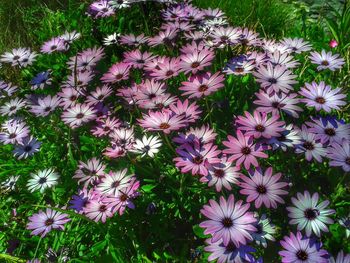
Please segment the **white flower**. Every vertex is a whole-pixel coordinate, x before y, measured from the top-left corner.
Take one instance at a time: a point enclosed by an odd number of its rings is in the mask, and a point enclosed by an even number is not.
[[[29,191],[33,192],[37,190],[40,190],[41,194],[46,188],[50,188],[58,183],[57,182],[57,181],[59,177],[59,174],[55,172],[52,168],[48,169],[45,169],[37,172],[36,174],[32,173],[31,175],[31,179],[28,180],[27,186]]]
[[[118,42],[119,34],[115,33],[114,33],[110,35],[109,35],[103,39],[103,44],[107,46],[115,44],[119,43]]]
[[[5,190],[6,191],[11,191],[15,189],[15,185],[20,176],[18,175],[16,176],[10,176],[8,179],[1,183],[1,188]]]
[[[252,235],[255,241],[258,245],[262,245],[265,249],[267,246],[267,240],[275,241],[275,238],[272,236],[276,233],[276,229],[274,225],[270,223],[270,219],[265,216],[267,215],[263,214],[255,226],[257,229],[257,231],[252,233]]]
[[[138,139],[135,140],[135,143],[133,147],[134,148],[132,151],[137,153],[141,153],[141,157],[143,157],[146,155],[151,156],[149,157],[153,158],[155,154],[159,152],[159,148],[160,148],[162,144],[160,138],[157,136],[153,136],[147,137],[145,134],[142,138],[142,140]]]
[[[134,175],[127,175],[127,169],[125,169],[120,171],[114,172],[112,171],[107,174],[106,175],[97,186],[97,190],[101,192],[101,193],[105,195],[110,194],[116,196],[120,194],[119,191],[126,187],[128,187]]]

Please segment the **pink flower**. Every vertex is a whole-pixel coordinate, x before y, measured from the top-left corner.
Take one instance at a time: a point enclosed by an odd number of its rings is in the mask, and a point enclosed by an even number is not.
[[[108,72],[103,75],[101,79],[104,83],[114,83],[118,82],[122,80],[127,80],[129,77],[129,73],[131,66],[129,63],[120,62],[115,64],[108,70]]]
[[[209,72],[204,74],[190,77],[189,81],[185,82],[181,82],[183,86],[178,89],[184,91],[183,95],[189,95],[189,98],[200,98],[204,96],[207,96],[223,87],[224,85],[223,83],[225,79],[224,75],[220,74],[220,72],[218,72],[213,75]]]
[[[240,193],[247,196],[247,202],[255,201],[255,207],[259,209],[263,203],[267,208],[277,208],[277,203],[284,204],[284,200],[279,195],[286,195],[289,193],[281,188],[285,187],[289,184],[284,182],[278,182],[282,175],[283,174],[279,173],[272,175],[272,166],[265,170],[264,176],[260,169],[255,170],[254,174],[249,177],[241,174],[241,180],[244,181],[238,184],[242,189]]]
[[[153,67],[153,68],[150,73],[150,76],[157,80],[165,80],[173,77],[178,75],[180,71],[180,67],[179,62],[180,64],[180,58],[164,58],[164,61],[163,59],[158,61],[157,60],[150,62],[154,65],[148,64],[144,67],[147,68]]]
[[[186,54],[182,54],[180,57],[181,61],[180,63],[180,67],[185,73],[186,74],[190,72],[194,74],[202,70],[206,67],[211,65],[211,63],[215,56],[214,52],[208,49],[204,49],[202,50],[198,50],[191,53]]]
[[[168,134],[172,131],[178,130],[183,127],[185,126],[184,122],[184,116],[180,116],[171,114],[169,111],[163,111],[157,112],[149,111],[149,113],[147,114],[143,114],[143,118],[138,120],[139,124],[144,128],[149,131],[162,131],[167,134]]]
[[[263,137],[267,139],[280,136],[280,132],[285,130],[283,127],[285,123],[282,121],[278,121],[281,117],[278,115],[273,115],[269,118],[266,113],[261,113],[257,111],[254,111],[253,116],[248,112],[245,112],[245,117],[239,115],[236,121],[237,128],[244,132],[245,136],[254,136],[254,138],[258,138]]]
[[[155,56],[151,53],[147,52],[143,52],[143,53],[138,49],[135,50],[127,52],[124,53],[124,62],[131,65],[132,67],[137,68],[143,68],[144,64],[151,60],[155,58]]]
[[[266,148],[259,144],[254,144],[253,140],[253,136],[246,136],[239,130],[237,130],[237,139],[232,136],[228,135],[228,141],[224,141],[223,143],[228,149],[223,150],[223,153],[228,154],[233,154],[229,157],[229,161],[236,161],[236,166],[240,165],[244,162],[244,167],[248,170],[251,165],[258,167],[259,165],[257,161],[256,157],[265,158],[269,156],[263,152]]]
[[[210,165],[220,162],[220,158],[216,157],[222,152],[219,150],[217,150],[217,146],[210,143],[202,145],[202,144],[198,142],[193,144],[184,144],[177,148],[176,152],[180,157],[173,158],[177,167],[180,167],[182,173],[186,173],[191,171],[193,176],[199,174],[204,176],[208,176],[208,169]]]
[[[182,101],[178,99],[178,100],[169,106],[170,110],[174,113],[179,116],[184,116],[184,121],[186,121],[186,123],[192,123],[196,122],[196,120],[200,118],[200,115],[202,111],[200,110],[198,105],[194,102],[190,104],[189,100]]]

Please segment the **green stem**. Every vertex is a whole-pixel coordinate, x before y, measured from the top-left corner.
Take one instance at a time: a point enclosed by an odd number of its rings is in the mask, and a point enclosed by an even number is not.
[[[35,250],[34,257],[33,257],[35,260],[37,253],[37,252],[42,240],[42,238],[41,236],[38,242],[37,246]]]
[[[169,139],[169,138],[167,134],[164,134],[164,140],[171,150],[175,153],[176,153],[176,151],[173,146]]]

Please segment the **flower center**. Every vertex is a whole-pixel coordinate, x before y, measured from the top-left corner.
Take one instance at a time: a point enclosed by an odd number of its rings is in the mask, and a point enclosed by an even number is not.
[[[329,64],[330,63],[326,60],[324,60],[320,63],[324,66],[328,66]]]
[[[8,109],[11,111],[13,111],[17,109],[17,107],[16,106],[12,106]]]
[[[256,189],[259,194],[266,194],[267,193],[267,189],[266,188],[264,185],[258,185]]]
[[[111,185],[112,188],[115,188],[119,186],[120,185],[120,181],[114,181]]]
[[[236,67],[235,70],[236,73],[240,73],[244,72],[244,68],[242,67]]]
[[[286,141],[287,137],[286,139],[286,135],[282,134],[281,136],[277,137],[277,140],[281,142]]]
[[[13,60],[16,60],[20,59],[20,56],[17,55],[13,57]]]
[[[43,110],[46,112],[49,112],[51,109],[51,107],[47,107]]]
[[[128,195],[126,194],[122,194],[120,198],[121,201],[123,202],[127,201],[128,197]]]
[[[268,81],[269,82],[272,84],[276,84],[277,82],[278,81],[274,78],[269,78]]]
[[[217,169],[217,171],[216,169],[214,173],[215,177],[221,178],[224,177],[225,173],[224,170],[220,169]]]
[[[322,97],[317,97],[315,100],[316,102],[320,104],[323,104],[327,101]]]
[[[84,114],[82,113],[78,113],[76,116],[77,119],[82,119],[84,116]]]
[[[136,61],[137,63],[142,64],[146,62],[142,59],[140,59]]]
[[[174,74],[174,71],[170,70],[169,69],[166,73],[166,77],[167,75],[168,77]]]
[[[201,164],[203,161],[203,157],[201,156],[197,156],[193,158],[193,162],[196,164]]]
[[[345,163],[348,165],[350,165],[350,157],[348,157],[347,159],[346,157]]]
[[[233,222],[231,218],[227,218],[227,217],[223,219],[222,222],[223,226],[226,228],[231,228],[229,227],[233,226]]]
[[[114,77],[118,80],[119,80],[123,78],[123,74],[118,74]]]
[[[307,260],[308,258],[308,254],[303,250],[299,250],[296,255],[298,259],[302,260],[303,261]]]
[[[229,242],[227,246],[226,247],[226,251],[230,253],[231,253],[237,249],[237,248],[234,244],[233,242]]]
[[[13,139],[17,137],[16,133],[11,133],[9,136],[10,139]]]
[[[280,103],[276,101],[277,102],[274,102],[270,105],[274,108],[278,108],[277,109],[280,107]]]
[[[312,220],[313,220],[318,216],[319,212],[317,209],[313,209],[309,208],[310,209],[306,209],[304,212],[304,215],[307,219]]]
[[[74,95],[70,97],[71,102],[72,101],[74,101],[78,98]]]
[[[331,128],[327,128],[324,130],[325,134],[327,134],[329,136],[335,136],[336,132],[335,133],[335,129]]]
[[[99,211],[103,213],[103,211],[104,213],[107,209],[106,205],[102,205],[99,207]]]
[[[193,62],[191,65],[192,68],[196,68],[199,67],[200,63],[198,62]]]
[[[56,47],[58,46],[54,45],[52,47],[51,45],[51,50],[54,50],[58,48]]]
[[[248,147],[243,147],[241,150],[241,152],[245,155],[247,155],[251,153],[251,149]]]
[[[222,42],[225,42],[229,39],[228,36],[221,36],[220,39]]]
[[[24,151],[26,152],[30,152],[32,150],[32,146],[28,145],[24,147]]]
[[[308,141],[304,143],[303,146],[306,150],[313,150],[314,148],[314,146],[312,142],[308,142]]]
[[[204,91],[208,90],[208,86],[203,84],[204,85],[200,85],[198,89],[199,92],[206,92]]]
[[[39,179],[38,182],[39,184],[43,184],[47,182],[47,179],[44,177],[43,177]]]
[[[170,128],[170,125],[167,123],[161,123],[159,126],[160,129],[166,129]]]
[[[249,42],[249,40],[247,39],[241,39],[242,46],[243,45],[247,45]]]
[[[48,218],[45,222],[45,226],[49,226],[53,224],[54,222],[55,221],[51,218]]]
[[[255,129],[256,131],[260,132],[264,132],[265,131],[265,127],[262,125],[260,124],[256,126]]]

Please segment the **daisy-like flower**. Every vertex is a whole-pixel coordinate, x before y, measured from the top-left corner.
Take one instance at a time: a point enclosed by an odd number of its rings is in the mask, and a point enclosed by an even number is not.
[[[30,82],[32,90],[35,90],[39,88],[42,89],[47,85],[51,85],[52,81],[51,77],[50,76],[50,71],[44,71],[46,72],[41,72],[36,75]]]
[[[200,143],[205,144],[212,142],[215,140],[217,135],[212,128],[211,129],[209,125],[204,125],[199,128],[190,127],[190,130],[185,133],[187,134],[182,134],[181,132],[178,136],[173,139],[173,141],[180,144],[186,144],[184,143],[192,144],[196,142],[194,141],[199,141]]]
[[[304,194],[297,193],[297,198],[293,197],[291,200],[294,206],[295,207],[287,207],[288,215],[291,219],[289,223],[293,225],[293,224],[297,224],[298,231],[305,229],[307,237],[313,233],[320,238],[321,235],[321,231],[328,232],[327,224],[333,224],[333,220],[327,216],[334,214],[336,210],[330,209],[326,209],[330,202],[327,200],[319,203],[319,197],[318,193],[314,193],[311,197],[309,192],[305,190]]]
[[[256,110],[260,112],[263,112],[275,114],[280,114],[280,110],[291,116],[295,118],[299,118],[299,112],[303,110],[297,105],[301,100],[297,98],[298,94],[294,93],[284,94],[286,93],[280,93],[270,94],[260,89],[259,93],[255,93],[257,100],[253,101],[254,104],[259,105]]]
[[[103,75],[101,79],[104,83],[114,83],[118,82],[122,80],[127,80],[129,77],[129,73],[131,66],[129,63],[120,62],[115,64],[110,68],[109,68],[108,72]]]
[[[117,9],[127,8],[130,7],[130,4],[136,1],[130,0],[110,0],[109,3],[110,4],[112,8]]]
[[[247,202],[251,202],[255,201],[255,207],[259,209],[263,203],[266,208],[277,208],[278,203],[284,204],[284,200],[280,197],[283,195],[287,195],[289,193],[282,188],[287,187],[288,183],[279,181],[282,175],[281,173],[273,174],[272,167],[268,167],[264,174],[260,169],[256,169],[254,173],[250,173],[250,177],[243,175],[240,177],[242,181],[239,185],[241,188],[240,193],[247,196]]]
[[[101,197],[99,198],[90,200],[89,202],[84,209],[84,213],[87,217],[96,222],[102,221],[100,222],[105,223],[107,218],[109,218],[113,216],[112,210],[110,206],[109,205],[105,203],[105,198]]]
[[[344,121],[340,121],[333,117],[320,117],[318,118],[312,118],[312,122],[305,122],[309,127],[308,131],[315,134],[315,139],[320,141],[323,144],[337,142],[341,142],[343,139],[350,140],[350,124],[345,124]]]
[[[261,45],[261,46],[266,52],[271,53],[278,52],[283,53],[287,53],[291,52],[291,49],[289,47],[279,43],[276,43],[275,40],[273,40],[263,39]]]
[[[260,43],[259,34],[255,32],[248,29],[249,28],[244,28],[242,29],[241,30],[241,34],[239,40],[238,40],[241,45],[246,46],[259,46]]]
[[[104,49],[101,47],[92,47],[94,48],[89,48],[79,53],[75,56],[71,57],[69,61],[67,63],[69,67],[69,69],[73,71],[73,72],[78,71],[78,72],[93,71],[94,68],[97,64],[104,56]]]
[[[255,110],[252,116],[249,112],[245,112],[245,116],[240,116],[235,120],[238,129],[244,132],[245,136],[254,136],[254,138],[258,138],[263,137],[268,139],[272,137],[280,136],[280,133],[285,130],[283,127],[285,123],[283,121],[279,121],[280,117],[279,115],[272,115],[269,119],[269,116],[265,113],[261,113]]]
[[[297,145],[296,149],[296,153],[301,153],[305,152],[305,156],[306,160],[311,161],[313,158],[320,162],[322,161],[322,156],[326,155],[327,151],[320,142],[316,140],[315,135],[316,134],[311,133],[306,126],[307,125],[302,125],[302,128],[299,134],[301,138],[301,144]]]
[[[257,244],[263,246],[265,249],[267,246],[267,240],[274,241],[276,240],[273,236],[277,231],[275,225],[271,224],[270,219],[266,217],[266,214],[262,214],[262,215],[256,223],[255,226],[257,230],[256,232],[252,232],[252,235],[254,240]],[[256,212],[255,216],[258,217],[258,215]]]
[[[87,97],[86,102],[87,103],[91,105],[95,105],[99,103],[100,102],[102,102],[111,95],[113,91],[112,88],[107,85],[103,85],[102,87],[98,87],[93,91],[91,91],[89,96]]]
[[[249,241],[253,241],[253,238],[249,232],[256,231],[254,224],[256,221],[252,212],[247,212],[250,206],[249,204],[243,204],[242,200],[235,202],[233,194],[231,194],[227,200],[222,195],[218,204],[215,200],[209,200],[209,205],[204,205],[201,210],[201,214],[210,219],[200,223],[199,227],[205,228],[204,234],[208,234],[212,235],[211,242],[216,242],[222,239],[224,245],[227,246],[231,241],[237,247],[244,245]]]
[[[104,171],[106,167],[100,160],[94,157],[95,158],[90,159],[85,163],[81,161],[79,161],[78,169],[73,177],[73,178],[78,179],[78,183],[84,183],[84,185],[85,189],[88,185],[93,185],[97,184],[98,180],[105,175]]]
[[[288,125],[284,127],[285,130],[281,132],[281,135],[277,137],[273,137],[269,139],[267,143],[272,146],[272,149],[275,150],[279,148],[286,152],[288,147],[293,148],[302,143],[301,138],[299,134],[299,129],[294,128],[292,124]]]
[[[332,166],[337,166],[342,167],[342,168],[345,172],[349,172],[350,170],[350,141],[343,139],[341,143],[333,142],[327,150],[327,156],[330,160],[329,165]]]
[[[179,157],[174,158],[175,166],[181,168],[181,173],[186,173],[191,171],[192,175],[198,175],[208,176],[208,169],[211,165],[215,164],[220,163],[221,159],[217,156],[222,152],[216,148],[218,147],[212,143],[208,143],[204,145],[198,142],[191,145],[189,144],[185,144],[178,147],[176,151]]]
[[[315,52],[310,52],[310,57],[311,63],[318,65],[317,70],[320,71],[325,69],[329,69],[332,71],[339,69],[345,64],[345,60],[338,54],[333,55],[331,51],[327,52],[327,54],[325,50],[322,50],[321,53]]]
[[[200,115],[202,111],[200,110],[198,105],[194,102],[190,104],[189,100],[187,99],[182,102],[179,98],[176,102],[172,103],[169,107],[172,112],[179,116],[185,116],[184,121],[187,123],[193,123],[200,118]]]
[[[340,110],[340,106],[346,105],[346,102],[342,99],[346,98],[346,95],[342,93],[340,88],[333,89],[329,86],[325,84],[322,80],[319,84],[315,82],[310,83],[305,83],[305,87],[301,88],[299,94],[306,98],[299,99],[307,105],[305,106],[314,107],[318,111],[323,110],[329,113],[333,109]]]
[[[59,37],[64,40],[66,44],[72,44],[73,42],[81,37],[81,34],[80,33],[75,31],[76,30],[74,30],[70,32],[66,31],[65,32],[64,34]]]
[[[143,114],[143,118],[138,120],[139,124],[148,131],[162,131],[166,134],[168,134],[172,131],[178,130],[184,127],[184,116],[180,116],[171,114],[169,111],[165,111],[157,112],[149,111],[148,114]]]
[[[117,195],[121,189],[122,189],[126,187],[130,184],[131,180],[134,176],[133,174],[129,175],[127,175],[128,170],[126,169],[122,169],[124,170],[114,172],[112,171],[107,174],[102,178],[100,183],[98,184],[96,188],[101,194],[106,195],[110,194],[113,195]]]
[[[349,238],[350,236],[350,214],[347,216],[341,217],[338,221],[339,224],[345,228],[345,233],[347,238]]]
[[[142,52],[138,49],[135,50],[127,52],[124,53],[124,62],[130,64],[132,67],[142,69],[145,63],[149,62],[150,61],[156,57],[151,53],[149,52]]]
[[[41,48],[41,52],[49,54],[55,52],[60,52],[65,51],[68,49],[68,45],[67,44],[62,38],[58,37],[54,37],[43,44]]]
[[[80,91],[79,91],[75,88],[70,87],[68,88],[62,88],[61,92],[58,92],[57,95],[61,98],[60,102],[60,106],[65,110],[71,107],[76,105],[78,101],[78,98],[82,95]]]
[[[20,98],[17,97],[7,102],[2,106],[0,108],[0,113],[3,115],[11,116],[17,113],[21,109],[26,107],[26,101]]]
[[[207,246],[203,249],[210,253],[208,260],[209,262],[214,261],[219,263],[223,263],[228,262],[234,263],[255,262],[254,258],[250,253],[257,251],[253,247],[245,245],[236,246],[231,240],[226,246],[221,240],[214,242],[210,239],[206,239]]]
[[[329,263],[328,256],[328,252],[320,247],[323,245],[316,240],[311,238],[305,237],[299,232],[296,233],[298,234],[290,233],[290,236],[285,236],[283,240],[280,243],[284,250],[280,251],[279,254],[282,258],[282,263]]]
[[[41,142],[38,141],[30,135],[22,140],[23,145],[16,145],[13,151],[14,156],[18,158],[16,159],[25,159],[33,155],[37,152],[39,152],[40,146],[41,146]]]
[[[121,35],[120,38],[120,43],[124,44],[125,45],[134,46],[138,46],[147,42],[148,41],[148,37],[145,37],[144,34],[139,34],[141,35],[135,36],[134,34],[130,34],[128,35]]]
[[[192,72],[192,74],[194,74],[204,69],[205,67],[210,66],[215,56],[214,52],[208,49],[204,49],[202,50],[194,51],[191,53],[186,54],[182,54],[180,57],[181,61],[180,62],[180,66],[181,70],[185,72],[185,74]]]
[[[298,76],[292,74],[292,72],[282,65],[278,65],[274,66],[268,62],[265,67],[263,64],[258,67],[257,72],[252,73],[256,78],[256,82],[260,83],[261,87],[270,93],[274,92],[278,93],[281,91],[285,93],[289,93],[289,91],[293,89],[293,84],[298,82],[294,79]]]
[[[67,80],[66,80],[61,84],[62,88],[71,88],[69,87],[79,90],[83,90],[92,80],[94,76],[94,73],[89,71],[86,71],[82,72],[72,72],[72,74],[67,77]]]
[[[25,122],[17,120],[11,120],[4,124],[1,132],[0,133],[0,142],[4,143],[5,144],[23,144],[23,139],[29,136],[29,128],[26,124]]]
[[[67,214],[62,213],[49,208],[47,208],[44,212],[40,210],[39,213],[35,214],[30,217],[29,218],[30,222],[27,225],[27,229],[34,230],[30,233],[33,235],[40,235],[41,237],[45,237],[47,233],[48,233],[53,229],[57,229],[64,230],[64,225],[68,222],[70,221]]]
[[[157,80],[165,80],[174,77],[178,75],[180,71],[180,58],[160,58],[162,59],[157,59],[153,60],[145,65],[145,69],[146,71],[150,71],[150,76]]]
[[[77,103],[73,106],[67,109],[63,112],[62,117],[63,122],[69,125],[70,127],[75,128],[81,126],[81,125],[90,121],[96,118],[96,109],[92,108],[90,105]]]
[[[309,42],[302,40],[304,39],[298,38],[284,38],[280,43],[284,46],[286,46],[289,50],[291,52],[299,54],[303,52],[311,51],[312,47],[309,43]]]
[[[11,191],[15,190],[16,184],[16,183],[20,177],[21,176],[17,175],[15,176],[11,176],[5,180],[6,181],[1,182],[1,186],[0,187],[5,191]]]
[[[297,61],[292,59],[294,59],[295,58],[288,53],[287,52],[283,53],[279,52],[280,51],[275,51],[275,52],[267,54],[268,58],[267,57],[268,61],[274,65],[282,65],[289,69],[290,68],[295,68],[299,66],[301,64]]]
[[[100,137],[111,134],[113,131],[121,126],[121,124],[120,120],[114,117],[108,117],[106,118],[102,118],[97,120],[97,126],[95,126],[92,130],[92,134],[98,137]]]
[[[19,49],[14,49],[10,52],[5,52],[5,53],[1,55],[0,62],[8,63],[12,66],[16,66],[25,67],[32,64],[36,59],[37,55],[37,53],[33,52],[28,48],[17,48]]]
[[[18,87],[13,85],[11,84],[13,83],[7,83],[1,80],[0,81],[0,98],[9,97],[15,93],[18,89]]]
[[[245,75],[251,73],[255,68],[255,61],[252,59],[247,59],[249,58],[245,55],[241,55],[239,56],[234,58],[229,61],[226,65],[223,71],[224,72],[229,75]]]
[[[32,173],[31,175],[31,179],[28,180],[27,186],[29,191],[32,192],[38,190],[42,193],[46,190],[44,189],[50,188],[57,184],[58,182],[59,174],[55,172],[52,168],[47,169],[41,170],[36,173]]]
[[[36,104],[31,106],[30,108],[30,112],[34,113],[37,116],[43,116],[43,117],[48,115],[56,109],[56,108],[60,103],[60,98],[57,96],[53,96],[49,95],[47,96],[42,98],[38,98],[37,102]]]
[[[258,157],[267,159],[268,155],[264,153],[265,147],[259,144],[254,144],[253,136],[246,136],[239,130],[237,130],[237,139],[230,135],[227,137],[229,141],[223,141],[223,143],[228,149],[223,150],[223,153],[231,155],[228,160],[232,162],[235,161],[237,166],[241,165],[243,163],[245,168],[248,170],[251,165],[257,167],[259,166],[258,162],[256,158]]]
[[[151,136],[147,137],[145,134],[142,138],[143,139],[136,139],[134,144],[133,147],[132,151],[137,153],[141,154],[141,157],[143,157],[147,155],[152,158],[153,158],[155,154],[159,152],[159,148],[161,147],[162,143],[161,139],[157,136]]]
[[[220,163],[211,164],[209,167],[208,171],[208,175],[206,176],[201,177],[200,181],[203,182],[207,182],[209,187],[211,187],[215,186],[216,192],[220,192],[224,186],[227,190],[232,190],[231,184],[236,184],[238,183],[238,179],[240,175],[239,170],[239,168],[235,166],[232,166],[232,162],[228,162],[226,157],[222,157]]]
[[[239,28],[227,27],[220,27],[218,28],[214,28],[216,29],[211,32],[210,31],[209,38],[211,39],[212,45],[219,48],[223,48],[228,45],[232,45],[237,44],[239,40],[241,35],[241,31]]]
[[[113,14],[114,16],[115,12],[114,8],[110,5],[110,1],[108,0],[99,0],[101,1],[97,1],[90,4],[88,12],[91,15],[95,18],[112,16]]]
[[[157,36],[152,37],[148,39],[148,42],[150,46],[155,46],[163,44],[166,44],[171,46],[174,42],[174,39],[177,37],[178,31],[179,33],[178,29],[170,27],[167,27],[166,30],[162,31],[159,32]]]
[[[106,46],[117,44],[119,39],[119,34],[115,33],[112,34],[107,36],[103,39],[103,44]]]
[[[336,259],[333,257],[331,257],[329,263],[350,263],[350,254],[344,254],[344,252],[342,251],[340,251],[337,256]]]
[[[138,190],[140,185],[140,182],[134,178],[133,178],[128,186],[121,189],[117,195],[113,196],[109,196],[106,200],[107,203],[108,201],[108,206],[112,208],[112,212],[114,213],[118,212],[120,216],[121,215],[125,212],[126,207],[133,209],[135,208],[135,204],[131,201],[139,195],[139,194]]]
[[[129,128],[125,128],[121,127],[119,128],[114,130],[110,135],[111,141],[115,144],[123,148],[128,150],[132,149],[134,144],[135,138],[134,130],[133,127]]]
[[[208,73],[200,75],[191,76],[189,80],[190,81],[182,82],[182,87],[179,88],[179,90],[184,91],[183,95],[188,96],[189,94],[189,98],[200,98],[208,95],[218,90],[224,86],[223,82],[224,82],[225,78],[224,75],[220,74],[220,72],[218,72],[213,75],[209,72]]]

